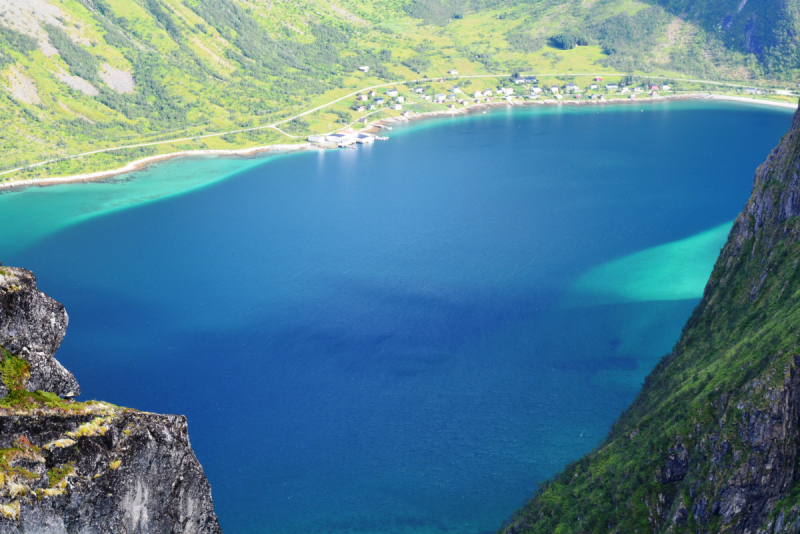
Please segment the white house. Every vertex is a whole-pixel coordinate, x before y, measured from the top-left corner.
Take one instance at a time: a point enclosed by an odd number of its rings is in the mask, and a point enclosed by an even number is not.
[[[400,104],[395,104],[393,107],[393,109],[397,111],[401,111],[402,109],[402,105]]]
[[[618,85],[616,84],[606,84],[606,89],[609,90],[614,90],[618,89]]]
[[[514,89],[512,88],[506,88],[505,87],[504,92],[507,96],[513,95],[514,91]]]
[[[403,96],[398,96],[394,99],[399,103],[403,103],[405,99]]]
[[[308,141],[313,143],[314,142],[318,143],[325,142],[326,140],[326,136],[324,135],[312,135],[308,137]]]
[[[357,68],[359,69],[358,70],[362,72],[369,72],[370,68],[369,66],[361,66]]]
[[[414,90],[414,92],[420,94],[424,92],[424,89],[421,87],[416,87]]]
[[[395,97],[399,94],[397,90],[395,89],[391,89],[386,92],[387,96],[391,97]]]
[[[670,89],[670,85],[666,84],[665,84],[660,88],[664,91],[669,91]]]
[[[453,76],[457,76],[459,71],[452,69],[448,71],[448,74]]]
[[[462,93],[462,91],[459,86],[454,86],[451,90],[451,92],[456,93]]]
[[[401,114],[405,117],[409,117],[413,115],[414,113],[413,111],[409,110],[405,111]]]
[[[366,111],[366,107],[362,105],[357,108],[357,112],[362,112]]]
[[[556,93],[555,98],[559,100],[563,99],[563,96],[561,94],[557,94]]]
[[[360,95],[358,95],[357,99],[360,101],[364,101],[368,100],[368,95],[364,94]]]
[[[556,86],[551,86],[550,91],[554,94],[558,94],[559,92],[559,88]]]
[[[593,83],[589,85],[590,90],[596,90],[598,89],[598,85],[595,83]]]
[[[623,87],[621,91],[621,93],[625,94],[630,93],[630,89],[627,87]]]
[[[377,98],[375,102],[377,103],[375,104],[381,105],[385,103],[385,99],[383,98]]]
[[[438,94],[433,98],[438,102],[444,102],[446,98],[446,95],[444,94]]]
[[[368,93],[370,97],[375,97],[377,94],[378,93],[374,90],[372,90]]]
[[[577,90],[578,90],[578,86],[576,84],[572,83],[568,83],[566,86],[566,91],[569,93],[573,92]]]
[[[476,91],[473,93],[473,97],[475,98],[479,98],[483,97],[483,93],[480,91]]]
[[[531,89],[531,93],[534,94],[539,94],[543,92],[543,91],[540,87],[536,86],[535,86]]]

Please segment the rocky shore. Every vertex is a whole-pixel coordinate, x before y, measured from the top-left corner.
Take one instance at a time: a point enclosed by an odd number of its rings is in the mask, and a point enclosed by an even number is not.
[[[151,414],[96,401],[78,402],[72,399],[81,392],[75,377],[55,359],[55,354],[66,332],[68,317],[63,306],[38,290],[34,274],[21,268],[0,267],[0,369],[3,397],[0,401],[0,533],[174,533],[213,534],[221,532],[213,507],[210,485],[189,443],[187,422],[184,416]]]

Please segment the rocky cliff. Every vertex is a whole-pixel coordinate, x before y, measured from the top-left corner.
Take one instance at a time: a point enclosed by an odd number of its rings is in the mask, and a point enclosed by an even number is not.
[[[503,527],[506,532],[714,533],[718,532],[771,534],[800,533],[800,277],[800,110],[787,134],[756,172],[752,196],[739,216],[720,255],[702,298],[673,350],[647,378],[639,396],[614,425],[607,439],[598,449],[568,467],[540,489],[536,496]]]
[[[64,337],[68,320],[63,306],[38,290],[33,274],[23,269],[0,267],[0,373],[2,380],[0,406],[0,533],[194,533],[221,533],[213,508],[210,486],[189,444],[187,424],[185,417],[144,413],[102,402],[76,402],[72,398],[80,392],[76,378],[53,357]]]
[[[68,316],[63,306],[37,289],[36,279],[32,273],[23,269],[2,266],[0,270],[0,345],[10,352],[28,361],[30,374],[25,387],[31,391],[42,390],[61,396],[74,397],[80,395],[80,389],[75,377],[56,360],[54,356],[64,337],[68,323]],[[0,397],[5,395],[9,392],[4,385],[0,385]]]

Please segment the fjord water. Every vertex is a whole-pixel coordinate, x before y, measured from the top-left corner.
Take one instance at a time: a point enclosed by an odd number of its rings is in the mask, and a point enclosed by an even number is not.
[[[187,414],[192,444],[212,485],[216,509],[225,533],[492,532],[543,480],[599,443],[658,359],[670,349],[695,304],[731,223],[749,196],[753,171],[789,127],[790,112],[731,104],[668,103],[656,105],[503,110],[394,128],[389,142],[353,150],[291,154],[256,160],[175,160],[113,182],[38,188],[0,195],[0,261],[34,270],[42,290],[66,304],[71,325],[58,357],[78,377],[85,398],[99,398],[149,411]],[[203,168],[209,173],[183,188],[160,185],[198,176]]]

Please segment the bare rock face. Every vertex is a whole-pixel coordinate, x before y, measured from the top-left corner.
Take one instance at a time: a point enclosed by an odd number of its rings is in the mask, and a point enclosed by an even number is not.
[[[15,450],[13,465],[29,472],[24,481],[6,483],[0,494],[0,533],[138,533],[221,533],[211,498],[210,486],[189,444],[186,419],[182,417],[140,413],[97,403],[92,413],[69,416],[16,416],[0,417],[0,447]]]
[[[62,366],[54,356],[64,337],[68,322],[68,316],[63,306],[37,289],[36,278],[31,272],[24,269],[9,267],[0,267],[0,345],[14,355],[26,360],[30,367],[30,375],[24,388],[30,391],[41,390],[65,397],[72,397],[80,395],[80,388],[73,374]],[[0,397],[5,395],[9,392],[4,385],[0,384]]]
[[[64,306],[37,290],[35,276],[24,269],[0,267],[0,348],[0,367],[2,378],[0,409],[0,534],[21,533],[52,534],[221,534],[213,504],[210,485],[189,443],[187,422],[184,416],[150,414],[95,401],[77,402],[72,399],[79,391],[77,381],[53,356],[65,335],[68,320]]]

